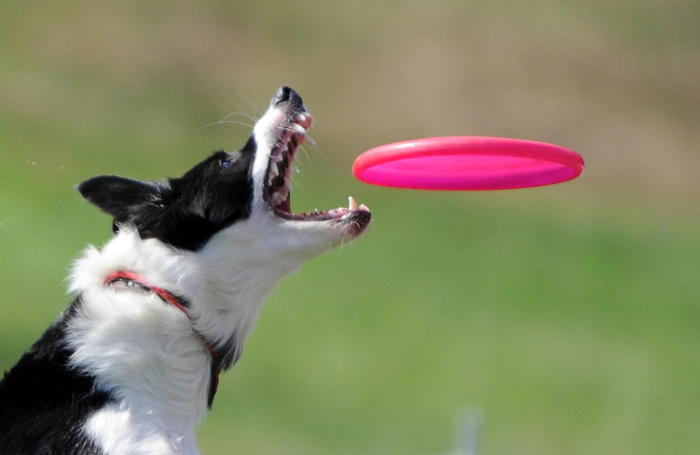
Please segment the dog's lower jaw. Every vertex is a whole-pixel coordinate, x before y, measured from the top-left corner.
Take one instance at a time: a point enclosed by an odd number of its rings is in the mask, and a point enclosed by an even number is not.
[[[249,219],[219,233],[197,253],[201,265],[198,277],[194,278],[188,288],[199,288],[200,292],[195,299],[207,305],[193,305],[192,314],[198,330],[206,336],[221,343],[216,347],[224,353],[223,367],[227,368],[238,358],[246,340],[254,328],[265,301],[277,285],[285,276],[296,272],[304,262],[357,238],[361,232],[357,232],[351,222],[333,220],[309,222],[305,221],[286,220],[265,212],[254,212]],[[189,276],[182,279],[183,283],[189,281]]]

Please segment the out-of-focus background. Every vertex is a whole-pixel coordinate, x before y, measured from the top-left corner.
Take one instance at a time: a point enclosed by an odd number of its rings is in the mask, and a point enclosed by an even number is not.
[[[373,208],[374,224],[362,240],[310,262],[280,285],[268,303],[238,365],[224,377],[212,412],[198,434],[201,447],[206,454],[443,454],[452,451],[454,420],[467,408],[482,415],[482,454],[695,454],[700,446],[700,5],[692,0],[428,1],[259,2],[2,2],[0,16],[0,369],[8,369],[69,301],[64,284],[70,263],[88,243],[100,245],[111,237],[109,218],[82,200],[72,185],[97,174],[112,173],[145,180],[178,175],[214,150],[239,148],[278,86],[285,84],[299,91],[317,121],[312,135],[318,144],[300,157],[293,200],[296,212],[345,205],[348,194]],[[392,141],[443,135],[490,135],[552,142],[578,151],[587,161],[586,173],[575,181],[545,188],[500,192],[443,193],[385,189],[361,184],[351,176],[351,163],[363,150]]]

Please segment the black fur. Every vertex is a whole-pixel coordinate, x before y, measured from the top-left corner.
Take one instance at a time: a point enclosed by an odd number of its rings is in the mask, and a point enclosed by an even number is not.
[[[247,218],[250,213],[253,193],[251,173],[256,151],[255,140],[251,137],[242,150],[231,153],[219,151],[198,164],[180,178],[167,180],[161,183],[139,181],[116,176],[101,176],[90,179],[78,185],[78,189],[87,200],[114,217],[114,224],[117,229],[120,224],[129,223],[134,225],[142,238],[157,238],[176,247],[189,250],[196,250],[206,243],[217,232],[239,220]]]
[[[101,451],[82,433],[81,429],[89,415],[112,400],[109,394],[96,389],[94,378],[67,365],[72,353],[65,344],[66,327],[81,303],[79,296],[62,315],[22,357],[0,382],[0,455],[102,455]]]

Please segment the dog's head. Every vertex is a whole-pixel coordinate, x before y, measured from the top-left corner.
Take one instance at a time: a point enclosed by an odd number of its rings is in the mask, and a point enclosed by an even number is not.
[[[229,153],[221,151],[200,162],[181,177],[157,182],[144,182],[116,176],[99,176],[81,183],[77,188],[86,199],[114,217],[115,229],[127,225],[135,227],[141,238],[154,238],[180,249],[194,251],[210,248],[212,243],[219,245],[223,242],[245,244],[249,252],[254,248],[258,255],[267,252],[302,261],[359,236],[370,224],[371,214],[365,206],[358,207],[351,197],[349,207],[305,214],[292,213],[290,202],[292,165],[298,148],[307,138],[307,130],[311,127],[312,119],[299,95],[289,87],[282,87],[275,94],[266,113],[256,124],[248,141],[240,150]]]

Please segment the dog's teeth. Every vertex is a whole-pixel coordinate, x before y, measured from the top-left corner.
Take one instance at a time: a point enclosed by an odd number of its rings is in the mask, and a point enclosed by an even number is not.
[[[306,142],[312,145],[313,146],[317,146],[316,141],[312,138],[309,136],[307,134],[304,138],[304,142]]]
[[[304,112],[298,114],[294,117],[294,121],[298,123],[307,129],[311,126],[312,122],[312,118],[311,114]]]
[[[272,161],[275,163],[278,163],[282,161],[283,159],[282,154],[277,154],[272,157]]]
[[[297,123],[294,123],[291,128],[293,131],[297,133],[302,135],[306,135],[306,129],[301,125]]]
[[[351,196],[349,196],[348,201],[348,208],[351,210],[355,210],[359,207],[358,206],[355,199]]]
[[[287,196],[283,194],[278,191],[275,191],[271,197],[271,201],[274,205],[278,205],[286,201],[287,197]]]
[[[270,176],[275,177],[279,175],[279,170],[275,162],[270,167]]]
[[[361,204],[359,207],[360,210],[368,211],[368,212],[370,211],[369,207],[364,204]]]
[[[292,190],[292,185],[290,181],[291,180],[286,179],[284,184],[284,188],[289,194]]]

